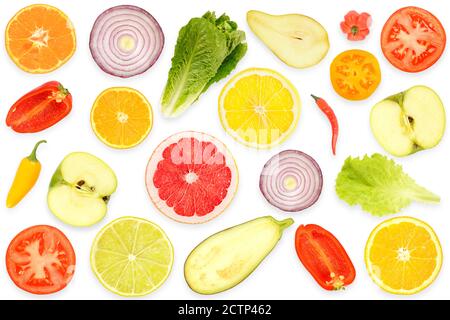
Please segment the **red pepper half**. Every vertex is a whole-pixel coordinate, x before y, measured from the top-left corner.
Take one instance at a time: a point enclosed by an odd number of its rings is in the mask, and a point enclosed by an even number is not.
[[[312,224],[308,225],[300,225],[296,232],[295,241],[296,252],[301,262],[321,287],[327,290],[339,290],[350,284],[354,281],[356,274],[355,269],[350,259],[345,250],[338,240],[328,231],[317,225]]]
[[[54,125],[70,113],[72,106],[72,97],[68,90],[63,87],[62,84],[56,81],[51,81],[40,86],[31,91],[18,100],[10,109],[6,119],[6,124],[15,131],[21,133],[32,133],[41,131]]]
[[[317,105],[321,110],[327,117],[331,125],[332,129],[332,151],[335,156],[336,154],[336,145],[339,131],[339,127],[337,118],[333,110],[332,109],[325,100],[319,97],[312,95],[311,95],[314,99]]]

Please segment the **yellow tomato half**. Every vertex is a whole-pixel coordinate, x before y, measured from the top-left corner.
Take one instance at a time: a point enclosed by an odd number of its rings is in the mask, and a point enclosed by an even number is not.
[[[334,90],[342,97],[349,100],[363,100],[371,96],[378,86],[381,81],[381,72],[378,61],[375,56],[368,52],[363,50],[348,50],[338,55],[331,64],[330,69],[330,77]]]

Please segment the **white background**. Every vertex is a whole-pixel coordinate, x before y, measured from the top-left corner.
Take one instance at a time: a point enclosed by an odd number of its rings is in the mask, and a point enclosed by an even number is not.
[[[78,50],[66,65],[48,75],[30,75],[18,69],[9,58],[4,48],[3,31],[11,17],[21,8],[35,2],[27,0],[1,0],[0,5],[0,168],[0,202],[4,202],[19,161],[28,154],[37,140],[47,139],[49,144],[41,146],[38,156],[43,165],[41,176],[35,188],[15,209],[8,210],[0,204],[0,299],[121,299],[101,286],[91,271],[89,261],[90,243],[103,225],[126,214],[144,217],[160,225],[171,239],[175,250],[175,261],[171,275],[161,288],[143,299],[212,299],[192,292],[185,283],[183,276],[183,264],[191,249],[206,237],[223,229],[263,215],[272,215],[277,218],[293,217],[296,223],[287,230],[276,248],[246,280],[235,288],[212,297],[226,299],[429,299],[450,298],[450,267],[446,258],[450,253],[449,180],[448,159],[450,144],[447,134],[436,148],[397,160],[416,181],[440,195],[443,199],[439,205],[413,204],[401,213],[422,219],[432,225],[440,238],[444,252],[444,265],[437,280],[427,289],[412,297],[399,297],[385,293],[373,283],[366,272],[363,255],[365,243],[370,232],[383,219],[371,216],[356,207],[350,207],[335,195],[334,181],[346,157],[385,152],[376,142],[369,128],[369,113],[373,104],[385,97],[418,84],[428,85],[438,92],[446,105],[450,106],[448,83],[449,62],[448,48],[438,63],[427,71],[413,75],[401,72],[390,65],[383,56],[379,44],[380,31],[387,18],[398,8],[408,5],[422,6],[437,15],[450,34],[450,2],[446,0],[409,1],[397,0],[321,0],[309,1],[287,0],[177,0],[151,1],[139,0],[83,0],[73,1],[51,0],[44,1],[60,8],[70,17],[76,29]],[[235,142],[222,130],[217,113],[217,97],[225,82],[213,85],[201,99],[179,118],[167,120],[161,116],[159,101],[166,79],[178,31],[190,18],[200,16],[208,9],[229,14],[247,34],[249,51],[237,69],[242,70],[249,67],[266,67],[279,71],[292,81],[298,89],[303,102],[303,109],[297,129],[285,143],[268,151],[257,152]],[[144,182],[145,167],[154,148],[166,137],[181,130],[197,130],[212,134],[228,145],[235,157],[240,170],[240,185],[236,196],[230,207],[218,218],[203,225],[185,225],[169,220],[154,208],[147,194]],[[107,75],[99,69],[92,59],[88,47],[89,34],[96,17],[108,7],[125,3],[139,5],[149,11],[160,23],[165,33],[166,45],[158,62],[144,74],[125,80]],[[76,228],[63,224],[49,212],[46,202],[47,187],[52,174],[64,156],[71,151],[87,151],[105,160],[116,172],[120,184],[109,205],[109,212],[103,221],[89,228]],[[2,258],[11,239],[20,231],[35,224],[50,224],[62,230],[72,242],[77,254],[77,268],[73,280],[63,291],[44,297],[35,296],[18,289],[9,278]],[[318,66],[305,70],[297,70],[284,65],[252,34],[246,22],[246,11],[256,9],[276,14],[295,12],[311,16],[325,26],[329,34],[331,47],[327,56]],[[292,148],[301,150],[313,156],[323,168],[324,184],[322,196],[313,207],[299,214],[286,214],[268,205],[258,189],[260,171],[265,162],[279,151]],[[102,144],[90,129],[89,115],[93,101],[102,90],[112,86],[129,86],[140,90],[152,103],[155,117],[153,130],[142,144],[131,150],[114,150]],[[358,272],[354,283],[343,292],[328,292],[319,287],[298,260],[294,248],[294,233],[299,224],[316,223],[331,231],[343,243]],[[3,123],[10,106],[25,93],[49,80],[59,80],[72,92],[74,102],[72,112],[67,118],[44,132],[33,134],[16,134]],[[362,102],[349,102],[339,97],[330,86],[328,67],[338,53],[351,48],[361,48],[369,51],[379,58],[383,76],[382,83],[370,99]],[[353,9],[368,12],[374,17],[370,36],[363,42],[348,42],[338,27],[346,12]],[[333,106],[341,126],[336,158],[331,155],[329,123],[310,98],[311,93],[324,97]]]

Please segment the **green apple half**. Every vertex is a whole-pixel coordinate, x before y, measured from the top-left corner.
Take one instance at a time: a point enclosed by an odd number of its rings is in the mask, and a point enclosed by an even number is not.
[[[328,33],[320,23],[310,17],[298,14],[272,15],[260,11],[252,10],[247,13],[247,21],[250,28],[273,52],[277,56],[288,65],[297,68],[306,68],[318,64],[326,55],[329,49]]]
[[[117,180],[114,172],[107,164],[100,159],[88,153],[80,152],[76,152],[70,154],[65,157],[56,170],[51,180],[47,200],[49,208],[53,214],[65,223],[75,226],[90,226],[100,221],[106,214],[108,201],[117,188]]]
[[[444,106],[440,98],[435,91],[425,86],[414,86],[408,90],[389,97],[375,105],[372,109],[370,119],[371,129],[377,141],[386,151],[395,156],[402,157],[426,149],[434,148],[440,141],[444,133],[446,124],[446,118]]]

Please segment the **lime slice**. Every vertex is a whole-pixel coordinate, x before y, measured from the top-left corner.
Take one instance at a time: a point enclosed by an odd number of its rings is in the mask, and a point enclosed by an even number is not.
[[[123,217],[115,220],[104,227],[97,235],[91,249],[91,266],[94,273],[105,288],[121,296],[141,296],[149,294],[159,288],[165,281],[170,273],[173,263],[173,248],[170,241],[162,229],[155,224],[147,220],[135,217]]]

